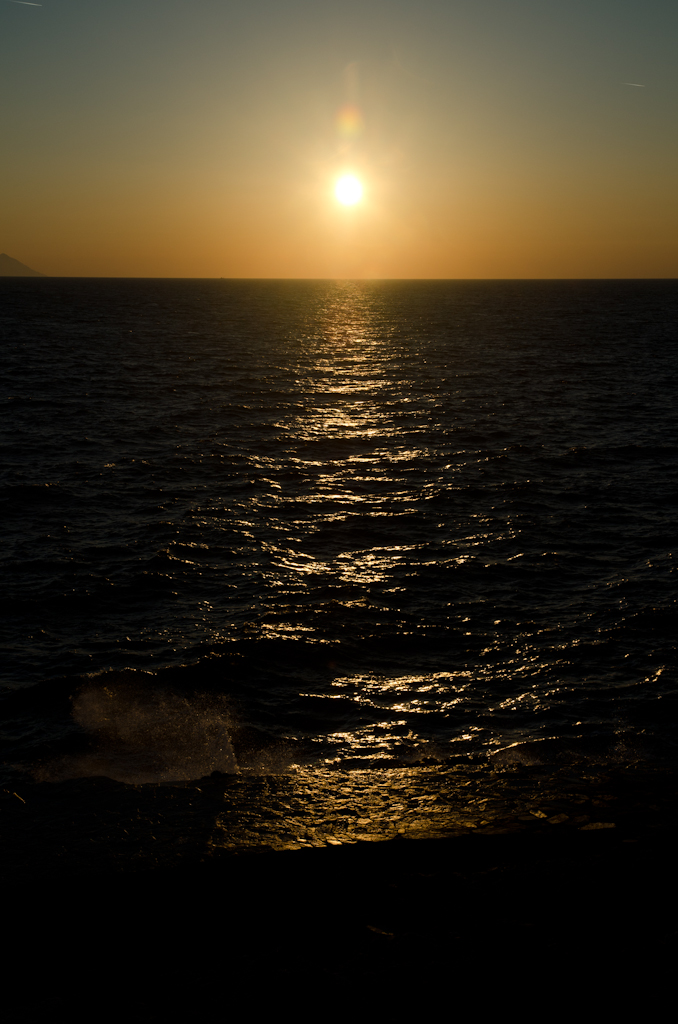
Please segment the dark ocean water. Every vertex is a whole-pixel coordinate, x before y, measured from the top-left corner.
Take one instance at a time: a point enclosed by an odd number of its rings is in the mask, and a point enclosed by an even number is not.
[[[29,279],[0,279],[2,426],[2,693],[5,772],[28,771],[43,779],[105,774],[125,782],[197,778],[214,770],[280,771],[292,765],[386,767],[472,756],[510,761],[663,759],[676,757],[676,507],[678,496],[678,282],[328,282]]]

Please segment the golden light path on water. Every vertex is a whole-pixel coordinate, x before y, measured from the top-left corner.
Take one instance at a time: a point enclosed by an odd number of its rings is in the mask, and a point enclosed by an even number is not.
[[[287,425],[298,452],[308,454],[298,468],[315,474],[316,487],[308,541],[296,547],[287,544],[278,549],[277,565],[287,573],[288,616],[276,614],[273,620],[262,624],[264,634],[280,638],[296,635],[322,643],[324,634],[320,620],[317,629],[298,621],[295,597],[303,603],[309,586],[320,577],[338,590],[336,599],[348,613],[360,616],[363,609],[377,615],[399,613],[407,599],[406,586],[388,586],[396,570],[401,579],[431,564],[461,565],[470,557],[464,546],[441,535],[435,550],[412,534],[407,523],[424,496],[435,493],[436,482],[423,480],[415,491],[405,483],[401,469],[426,456],[426,442],[416,418],[404,433],[400,422],[407,395],[417,393],[417,363],[407,358],[399,337],[385,334],[380,299],[373,290],[356,282],[337,282],[335,290],[310,312],[298,365],[297,386],[306,397],[303,410]],[[336,675],[329,693],[306,689],[299,696],[320,703],[351,703],[354,709],[338,729],[328,731],[322,738],[325,764],[340,762],[349,757],[387,762],[396,752],[406,760],[449,756],[484,734],[494,748],[521,742],[525,737],[520,727],[489,738],[485,725],[467,723],[441,744],[431,738],[423,721],[450,715],[471,699],[478,680],[462,665],[447,671],[428,671],[423,657],[420,671],[387,673],[355,671]],[[504,701],[503,709],[535,705],[538,696],[527,686],[520,696]],[[473,547],[487,542],[485,531],[475,526],[467,541]],[[513,672],[526,670],[520,654],[508,668]],[[352,536],[353,543],[342,549],[337,544],[338,536]],[[313,544],[312,534],[333,539],[331,544]],[[412,724],[413,715],[424,725],[423,736]],[[432,392],[427,405],[433,410],[436,399]],[[365,531],[366,516],[375,529]],[[289,501],[283,493],[277,499],[282,505]],[[350,535],[345,528],[357,524]]]
[[[398,342],[385,339],[373,293],[356,282],[341,282],[329,302],[309,316],[306,358],[300,359],[298,384],[308,400],[290,429],[302,441],[311,458],[304,468],[318,473],[313,531],[329,533],[354,521],[359,525],[368,515],[377,529],[384,518],[407,517],[421,496],[404,487],[398,464],[409,464],[422,453],[412,448],[412,436],[404,437],[385,396],[391,391],[399,393],[417,385],[413,374],[409,379],[398,353]],[[464,700],[469,684],[468,673],[430,672],[424,671],[394,676],[360,672],[336,675],[329,694],[305,690],[299,695],[309,700],[351,702],[360,722],[325,735],[326,763],[342,760],[348,755],[382,761],[393,757],[394,741],[404,755],[415,760],[442,755],[435,743],[411,732],[406,715],[441,715]],[[358,532],[355,546],[335,551],[332,558],[319,549],[313,558],[306,544],[303,550],[281,549],[278,564],[298,576],[300,597],[307,588],[306,579],[322,575],[338,588],[378,588],[370,602],[375,610],[398,608],[402,587],[385,589],[395,566],[417,568],[426,557],[417,541],[403,532],[399,543],[373,545]],[[272,638],[301,633],[298,624],[277,619],[266,630]],[[345,594],[338,600],[359,615],[366,599]],[[364,721],[364,716],[381,710],[390,721]],[[471,737],[465,730],[457,738],[464,745]],[[313,639],[313,629],[304,628],[307,639]],[[363,455],[356,448],[362,441],[367,447]],[[322,643],[322,632],[314,638]]]

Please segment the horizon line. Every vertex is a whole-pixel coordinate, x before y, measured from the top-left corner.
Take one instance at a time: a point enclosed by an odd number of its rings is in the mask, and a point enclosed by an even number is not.
[[[335,276],[317,277],[295,277],[235,276],[231,277],[217,276],[187,276],[111,275],[63,275],[35,272],[31,274],[0,274],[0,280],[34,280],[43,279],[66,280],[115,280],[234,281],[271,281],[300,282],[304,281],[335,282],[339,281],[352,282],[432,282],[491,281],[504,282],[515,281],[519,282],[558,281],[660,281],[678,281],[678,275],[666,276],[634,276],[612,277],[595,276],[573,277],[339,277]]]

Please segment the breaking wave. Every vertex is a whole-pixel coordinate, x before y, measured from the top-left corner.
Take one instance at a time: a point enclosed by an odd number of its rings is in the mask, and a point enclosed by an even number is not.
[[[40,769],[37,777],[51,781],[97,775],[132,784],[167,782],[201,778],[215,771],[226,773],[236,772],[238,768],[230,736],[231,719],[226,698],[221,695],[194,694],[187,696],[156,688],[140,691],[138,685],[139,673],[129,672],[107,677],[105,683],[87,686],[73,700],[73,718],[90,735],[93,749],[88,752],[64,757]]]

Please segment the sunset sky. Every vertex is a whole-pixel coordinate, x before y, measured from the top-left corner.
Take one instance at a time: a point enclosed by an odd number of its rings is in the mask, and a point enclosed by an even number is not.
[[[497,278],[678,277],[678,4],[673,0],[255,0],[46,0],[40,5],[0,0],[1,178],[0,250],[47,274],[64,276]],[[338,178],[350,174],[363,186],[361,198],[346,206],[334,194]]]

